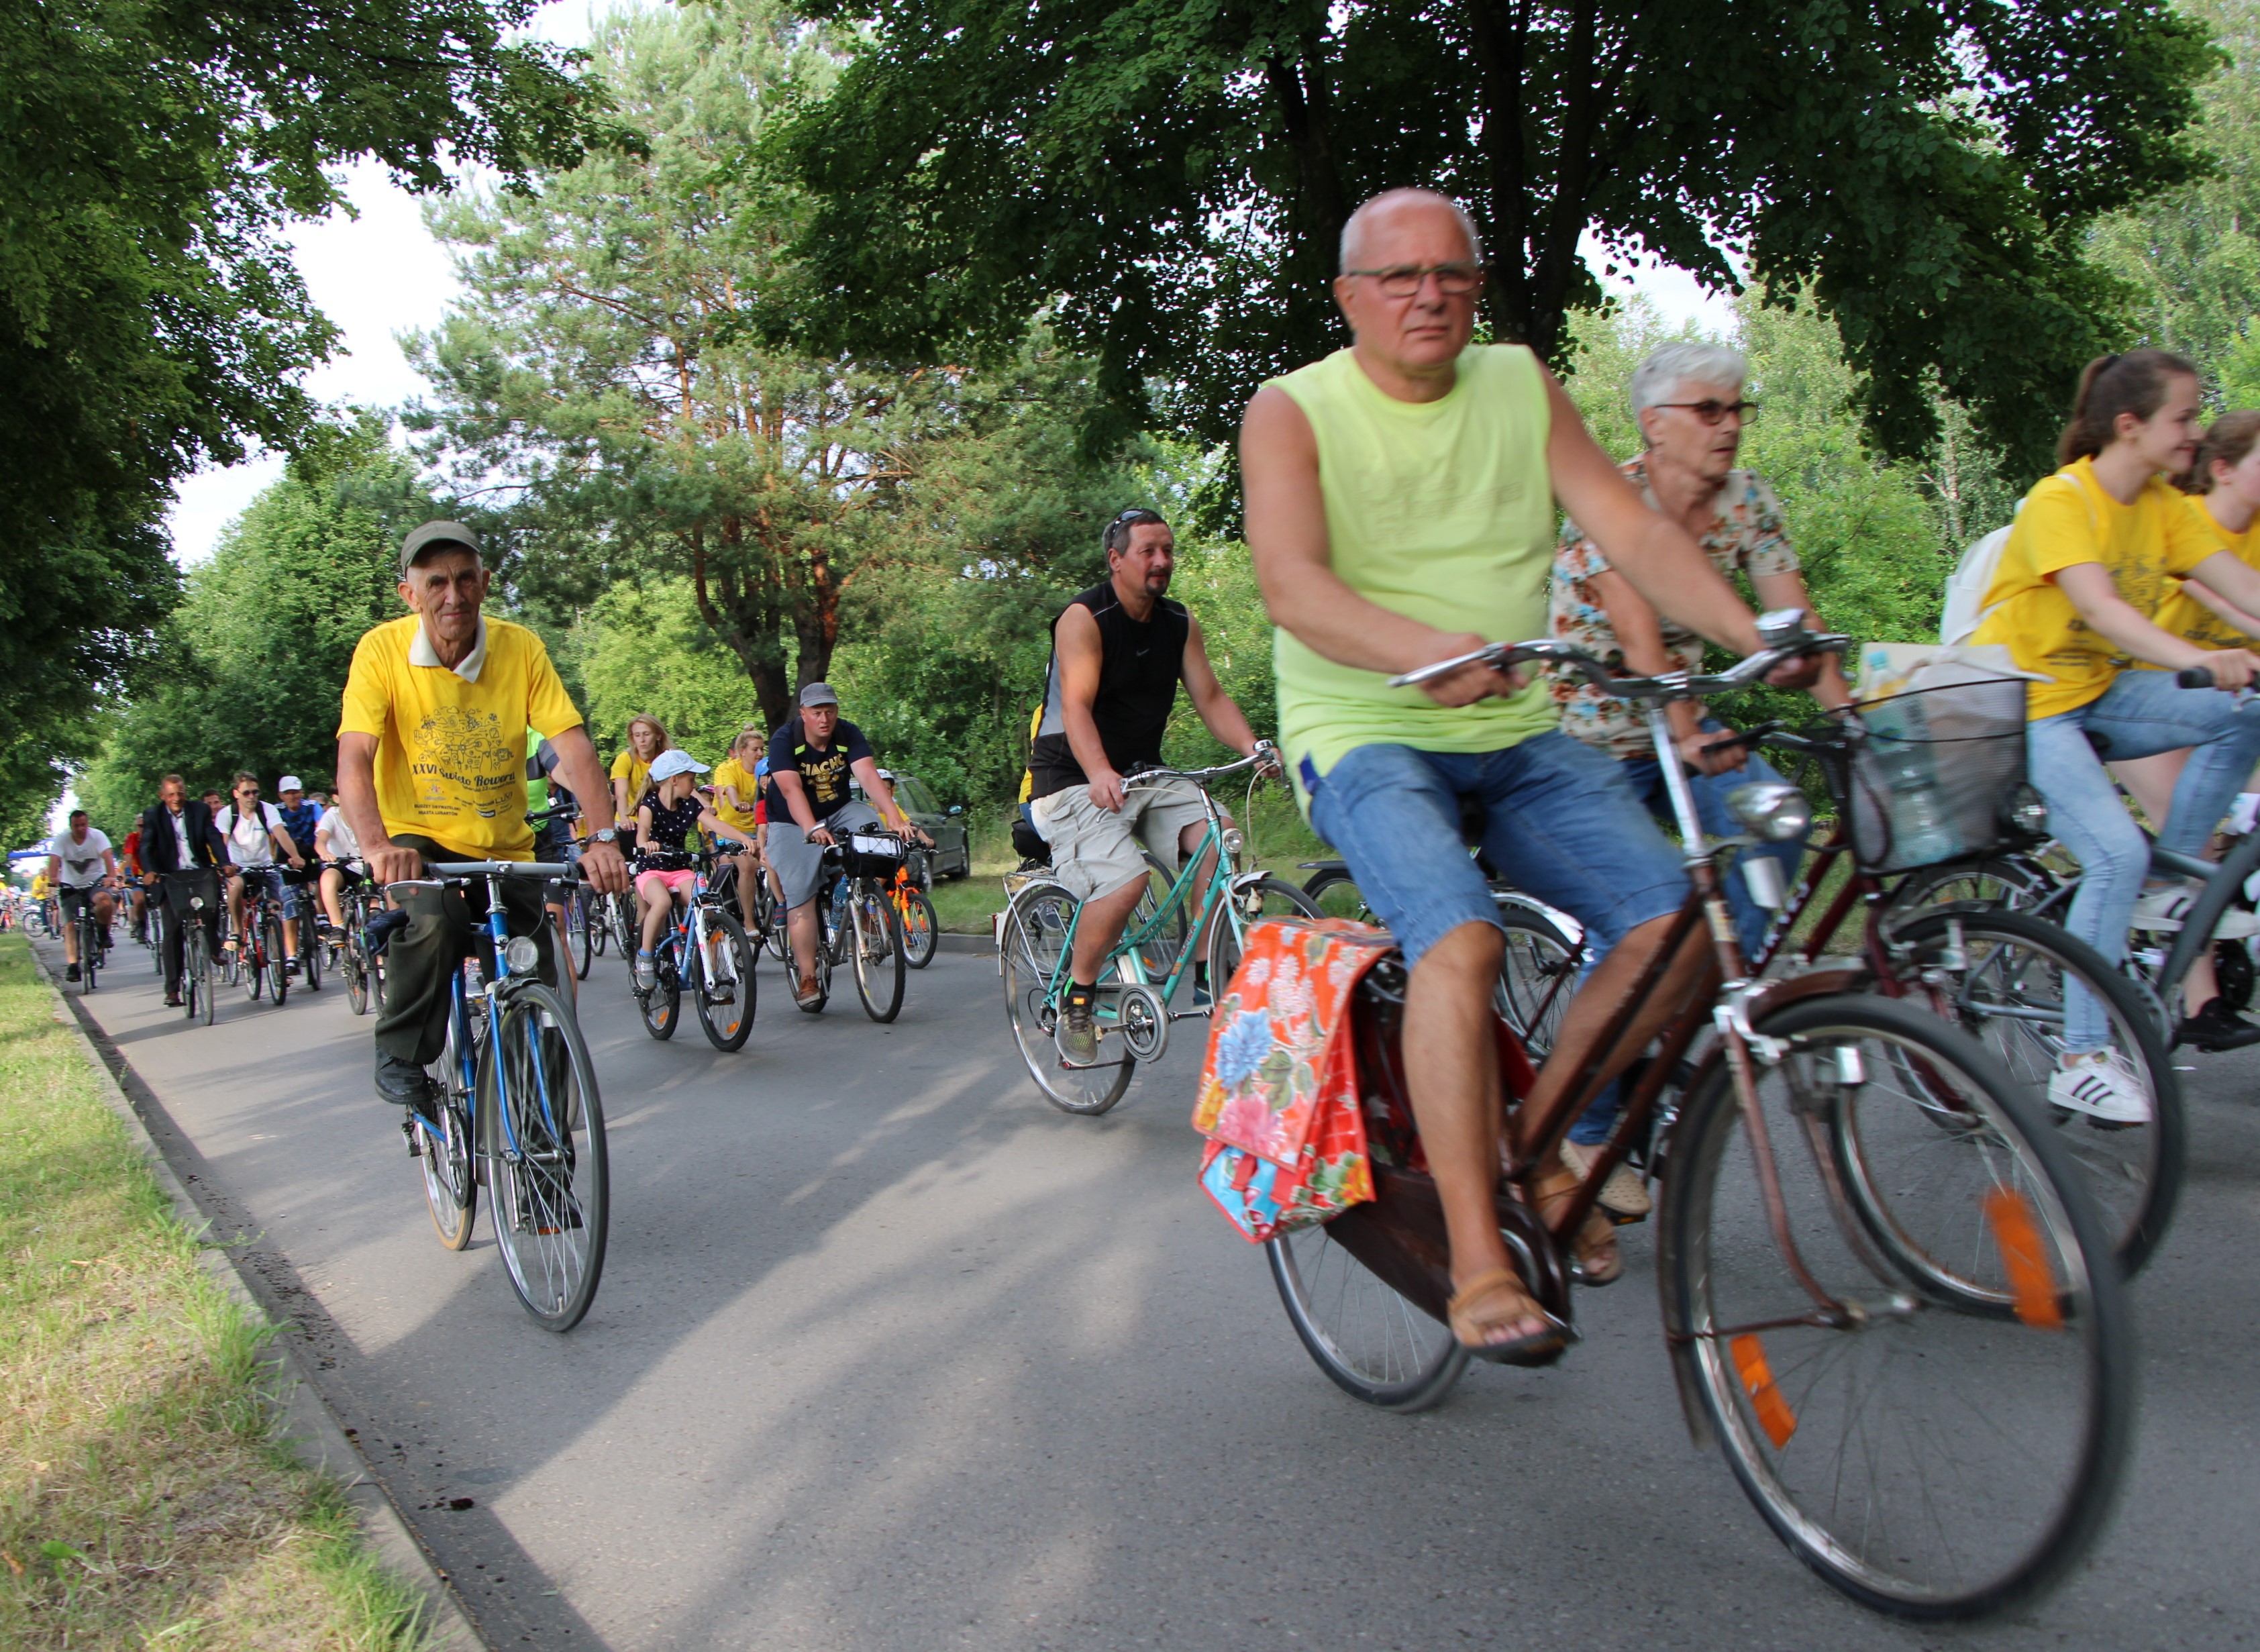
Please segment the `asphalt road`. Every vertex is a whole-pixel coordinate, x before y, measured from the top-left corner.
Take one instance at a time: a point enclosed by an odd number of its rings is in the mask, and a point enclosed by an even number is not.
[[[2146,1382],[2138,1460],[2113,1528],[2080,1575],[2028,1617],[1974,1629],[1920,1628],[1871,1617],[1810,1577],[1768,1534],[1719,1459],[1690,1448],[1662,1352],[1647,1235],[1629,1229],[1627,1280],[1580,1301],[1585,1342],[1548,1373],[1477,1367],[1443,1409],[1408,1419],[1363,1409],[1327,1383],[1289,1330],[1262,1262],[1198,1192],[1187,1110],[1199,1050],[1188,1037],[1104,1119],[1064,1117],[1041,1101],[1012,1055],[989,960],[949,955],[913,976],[897,1025],[869,1024],[848,984],[820,1019],[796,1012],[772,963],[747,1048],[718,1055],[690,1018],[666,1045],[642,1032],[618,959],[599,960],[582,1000],[611,1126],[611,1252],[594,1310],[569,1337],[542,1333],[518,1308],[487,1231],[461,1255],[438,1246],[391,1111],[371,1097],[369,1033],[334,983],[278,1009],[229,994],[208,1030],[163,1010],[147,954],[125,943],[86,1006],[143,1083],[128,1088],[276,1308],[301,1330],[327,1397],[497,1645],[633,1648],[2206,1648],[2259,1644],[2260,1395],[2260,1058],[2196,1058],[2192,1178],[2180,1219],[2137,1292]]]

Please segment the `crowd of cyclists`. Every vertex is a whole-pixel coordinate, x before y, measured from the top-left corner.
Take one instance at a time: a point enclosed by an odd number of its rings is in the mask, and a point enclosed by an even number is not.
[[[1598,1285],[1622,1273],[1614,1226],[1649,1208],[1641,1177],[1612,1161],[1582,1222],[1574,1213],[1623,1103],[1617,1083],[1671,1018],[1727,973],[1705,934],[1677,928],[1691,874],[1659,821],[1737,834],[1737,790],[1782,776],[1691,697],[1671,701],[1664,727],[1589,676],[1501,666],[1490,647],[1547,636],[1630,678],[1699,672],[1706,643],[1749,657],[1768,635],[1736,586],[1822,630],[1774,492],[1740,463],[1749,366],[1731,347],[1682,342],[1653,352],[1629,383],[1643,451],[1621,463],[1600,451],[1559,384],[1527,348],[1471,342],[1482,256],[1466,213],[1442,196],[1395,190],[1352,215],[1334,288],[1353,344],[1259,390],[1241,433],[1248,541],[1276,635],[1279,745],[1262,741],[1210,669],[1198,619],[1169,596],[1175,539],[1160,512],[1134,507],[1104,530],[1107,576],[1056,616],[1021,819],[1074,912],[1047,1022],[1062,1071],[1100,1062],[1107,972],[1153,874],[1239,849],[1193,782],[1153,774],[1179,686],[1218,740],[1285,778],[1401,953],[1404,1076],[1448,1241],[1450,1333],[1465,1356],[1543,1364],[1571,1340],[1503,1235],[1495,1202],[1505,1162],[1541,1216],[1570,1210],[1576,1277]],[[606,767],[534,633],[482,611],[490,578],[475,531],[437,521],[403,542],[399,592],[410,612],[362,638],[343,698],[334,798],[282,775],[271,804],[254,774],[193,802],[177,775],[116,848],[78,812],[47,847],[70,976],[79,973],[73,913],[89,905],[105,937],[114,911],[161,950],[168,1004],[180,1003],[182,924],[204,923],[215,956],[232,956],[262,901],[281,911],[284,976],[298,979],[311,948],[338,947],[356,890],[388,890],[387,976],[375,1039],[377,1095],[431,1119],[454,985],[484,910],[476,887],[440,887],[427,869],[537,862],[554,875],[494,884],[531,954],[519,968],[556,986],[590,901],[631,903],[622,942],[639,996],[659,986],[678,917],[710,895],[787,961],[797,1004],[821,1007],[826,891],[871,833],[926,846],[830,684],[806,683],[780,727],[751,722],[711,766],[640,715]],[[2193,900],[2119,795],[2136,800],[2164,858],[2207,861],[2260,763],[2260,412],[2203,420],[2196,367],[2171,353],[2140,349],[2097,360],[2080,380],[2055,472],[2028,494],[1986,578],[1974,638],[2028,679],[2025,769],[2079,876],[2061,922],[2113,965],[2136,939],[2178,931]],[[1524,891],[1579,926],[1584,971],[1527,1091],[1506,1095],[1493,1012],[1505,954],[1499,887]],[[2152,1090],[2110,1036],[2101,1004],[2072,982],[2048,1101],[2101,1127],[2151,1121]],[[1749,843],[1724,884],[1735,940],[1754,961],[1808,846],[1795,831]],[[2175,1041],[2210,1053],[2260,1043],[2206,963],[2181,981]],[[1830,654],[1806,649],[1768,677],[1841,715],[1855,692]],[[1541,1124],[1574,1081],[1604,1085],[1563,1139]],[[2245,902],[2214,933],[2233,941],[2260,929]],[[1657,983],[1604,1041],[1635,978]],[[1196,1010],[1224,989],[1194,966]],[[702,990],[734,990],[710,962]]]

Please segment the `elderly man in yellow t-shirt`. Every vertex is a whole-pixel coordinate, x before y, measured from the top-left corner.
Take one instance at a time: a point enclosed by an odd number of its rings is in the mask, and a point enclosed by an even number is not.
[[[561,781],[584,803],[590,835],[581,865],[592,885],[605,892],[627,889],[626,864],[616,845],[607,786],[595,749],[538,636],[523,627],[481,614],[490,582],[475,532],[457,523],[428,522],[408,534],[401,547],[399,594],[412,613],[370,630],[358,643],[345,691],[339,733],[338,803],[378,884],[420,877],[424,861],[533,860],[533,838],[526,819],[524,760],[529,727],[554,746]],[[424,1067],[443,1050],[453,974],[471,950],[484,894],[419,891],[403,903],[410,920],[390,945],[383,1007],[375,1028],[375,1083],[382,1099],[429,1112],[433,1092]],[[540,883],[512,879],[503,885],[513,933],[533,935],[540,952],[540,977],[554,985],[556,974]]]

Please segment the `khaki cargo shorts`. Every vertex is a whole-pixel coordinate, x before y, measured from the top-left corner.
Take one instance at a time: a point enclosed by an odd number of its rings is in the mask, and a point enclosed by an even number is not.
[[[1051,847],[1054,875],[1080,900],[1109,894],[1146,876],[1150,869],[1140,849],[1141,843],[1172,876],[1179,866],[1178,839],[1184,826],[1205,825],[1206,812],[1199,789],[1188,781],[1171,780],[1127,786],[1124,805],[1119,813],[1101,810],[1091,802],[1088,785],[1078,783],[1033,804],[1035,826]]]

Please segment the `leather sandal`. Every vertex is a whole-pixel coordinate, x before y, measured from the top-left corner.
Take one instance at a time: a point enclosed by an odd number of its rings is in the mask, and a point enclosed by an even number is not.
[[[1614,1226],[1596,1205],[1588,1214],[1574,1241],[1570,1262],[1577,1283],[1596,1287],[1612,1284],[1623,1276],[1624,1265],[1616,1241]],[[1550,1227],[1552,1212],[1560,1209],[1584,1185],[1581,1174],[1557,1162],[1555,1168],[1531,1180],[1530,1191],[1533,1206]]]
[[[1455,1339],[1471,1356],[1489,1362],[1527,1367],[1548,1365],[1557,1360],[1570,1341],[1570,1328],[1545,1311],[1527,1291],[1519,1275],[1511,1268],[1496,1268],[1479,1274],[1453,1295],[1448,1305],[1448,1322]],[[1485,1341],[1486,1333],[1532,1318],[1543,1322],[1544,1329],[1503,1341]]]

